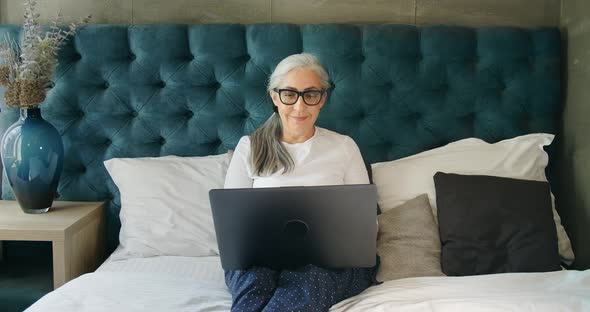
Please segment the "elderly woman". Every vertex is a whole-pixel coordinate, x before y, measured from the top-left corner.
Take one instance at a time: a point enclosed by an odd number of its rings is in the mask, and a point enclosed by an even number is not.
[[[309,54],[296,54],[286,58],[279,63],[269,79],[268,90],[272,99],[274,114],[250,136],[242,137],[236,148],[226,176],[225,188],[269,187],[315,185],[365,184],[370,182],[360,151],[354,141],[349,137],[315,126],[319,114],[325,103],[330,85],[328,74],[315,57]],[[357,294],[372,285],[376,268],[356,268],[332,270],[309,265],[296,270],[277,271],[262,267],[256,267],[246,270],[226,271],[226,283],[233,296],[232,311],[326,311],[334,304]]]

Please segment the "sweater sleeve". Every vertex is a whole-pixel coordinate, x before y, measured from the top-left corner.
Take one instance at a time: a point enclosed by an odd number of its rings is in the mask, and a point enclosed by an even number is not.
[[[367,170],[360,151],[358,147],[354,141],[349,137],[347,137],[346,142],[346,146],[348,158],[349,159],[344,178],[344,184],[369,184],[369,180]]]
[[[248,136],[243,136],[238,143],[234,152],[227,171],[224,188],[251,188],[253,185],[253,181],[249,172],[250,141]]]

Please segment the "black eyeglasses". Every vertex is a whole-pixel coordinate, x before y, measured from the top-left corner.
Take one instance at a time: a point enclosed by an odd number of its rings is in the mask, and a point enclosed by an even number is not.
[[[289,89],[280,89],[274,88],[273,91],[278,92],[279,96],[281,102],[286,105],[294,105],[298,100],[301,95],[305,104],[309,106],[314,106],[319,104],[326,90],[309,90],[300,92],[295,90]]]

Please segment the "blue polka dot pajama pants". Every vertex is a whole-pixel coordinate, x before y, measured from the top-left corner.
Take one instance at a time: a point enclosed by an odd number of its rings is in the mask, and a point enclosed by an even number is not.
[[[358,294],[374,283],[376,268],[359,268],[328,270],[310,264],[300,269],[276,271],[268,268],[256,267],[246,270],[234,270],[225,272],[226,283],[232,295],[232,312],[253,312],[290,311],[297,312],[310,311],[327,312],[331,306],[341,301]]]

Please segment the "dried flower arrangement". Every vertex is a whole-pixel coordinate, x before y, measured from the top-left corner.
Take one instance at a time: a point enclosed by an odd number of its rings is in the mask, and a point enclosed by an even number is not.
[[[74,35],[78,29],[88,24],[91,15],[84,18],[77,22],[71,24],[66,28],[59,26],[63,19],[60,13],[52,23],[48,32],[43,31],[37,20],[40,15],[35,12],[36,1],[32,0],[25,0],[23,31],[23,35],[20,44],[16,43],[14,39],[6,37],[4,42],[0,45],[0,57],[4,64],[0,65],[0,86],[8,87],[4,96],[6,104],[10,107],[31,108],[36,108],[44,101],[47,88],[51,86],[54,72],[57,66],[57,54],[60,47],[65,43],[67,38]]]

